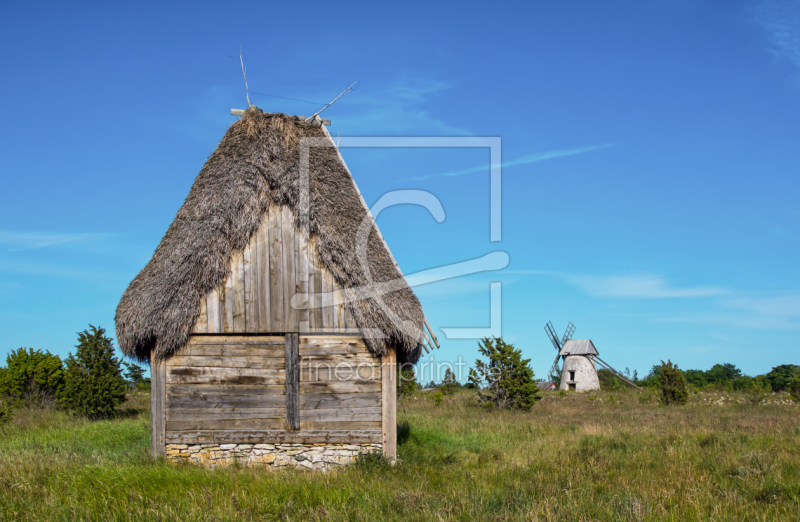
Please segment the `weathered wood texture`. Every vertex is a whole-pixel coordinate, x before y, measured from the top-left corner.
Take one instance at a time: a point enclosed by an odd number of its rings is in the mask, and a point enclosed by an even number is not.
[[[166,387],[165,383],[166,365],[163,360],[159,361],[151,358],[151,455],[156,458],[165,456],[165,438],[166,404],[165,397]]]
[[[203,430],[286,430],[285,363],[285,336],[192,336],[187,344],[166,362],[165,426],[168,433]]]
[[[154,445],[160,445],[162,454],[165,443],[273,443],[278,442],[327,443],[378,443],[384,440],[386,382],[387,366],[369,352],[363,339],[353,335],[323,335],[290,333],[282,336],[225,335],[196,335],[180,350],[162,365],[161,381],[154,372],[154,391],[160,382],[163,393],[159,403],[155,393],[152,410],[163,412],[160,439],[154,430]]]
[[[323,268],[318,258],[315,242],[299,229],[293,213],[286,207],[271,205],[269,212],[263,218],[260,227],[242,251],[234,252],[230,266],[230,274],[218,289],[213,290],[202,298],[194,333],[198,334],[315,332],[320,333],[359,333],[343,299],[343,293],[330,272]]]
[[[300,428],[299,419],[300,419],[299,394],[300,368],[299,353],[299,337],[297,333],[290,333],[286,335],[285,345],[286,403],[285,411],[288,428],[292,430],[296,430]]]
[[[396,380],[397,368],[396,352],[394,348],[390,348],[389,352],[382,358],[383,373],[382,384],[382,448],[385,456],[390,459],[396,459],[397,434],[396,413],[396,404],[397,384]]]
[[[380,392],[382,383],[380,360],[370,353],[362,338],[354,336],[333,336],[301,335],[299,342],[300,372],[300,430],[380,430],[382,425]]]

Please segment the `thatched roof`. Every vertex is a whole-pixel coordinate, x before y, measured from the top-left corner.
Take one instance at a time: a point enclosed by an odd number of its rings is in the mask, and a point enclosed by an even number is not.
[[[229,273],[232,252],[243,249],[257,229],[271,205],[287,206],[297,218],[300,139],[304,137],[330,139],[327,131],[292,116],[266,113],[252,107],[231,126],[196,178],[188,196],[149,262],[124,292],[116,312],[116,329],[119,345],[125,355],[143,361],[149,361],[151,352],[158,358],[169,356],[186,343],[195,325],[203,296],[223,282]],[[383,332],[384,338],[366,337],[366,343],[374,354],[383,355],[390,344],[398,347],[398,360],[415,361],[419,358],[420,346],[409,325],[422,330],[424,318],[420,303],[406,283],[373,222],[367,245],[367,257],[374,282],[396,281],[382,298],[391,312],[403,321],[395,321],[369,296],[374,294],[355,256],[356,231],[368,211],[336,147],[311,147],[310,152],[310,186],[309,231],[311,238],[315,238],[319,261],[345,290],[361,288],[356,295],[362,298],[346,303],[359,329]],[[406,328],[394,323],[408,321]]]

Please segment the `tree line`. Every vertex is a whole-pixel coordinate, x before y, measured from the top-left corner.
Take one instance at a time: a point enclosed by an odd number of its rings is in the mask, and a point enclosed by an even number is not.
[[[133,363],[127,363],[114,356],[113,340],[106,336],[104,329],[90,325],[89,329],[79,332],[75,354],[70,353],[64,362],[59,356],[46,351],[23,348],[11,351],[6,357],[6,367],[0,367],[0,427],[13,417],[13,408],[22,406],[50,408],[62,408],[92,418],[108,417],[116,413],[117,408],[126,400],[126,391],[149,389],[149,378],[144,377],[145,369]]]

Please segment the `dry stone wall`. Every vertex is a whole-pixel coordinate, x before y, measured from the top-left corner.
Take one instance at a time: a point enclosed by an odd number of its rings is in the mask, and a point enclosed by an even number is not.
[[[236,463],[253,466],[266,466],[272,468],[293,467],[323,470],[352,463],[360,453],[379,452],[382,448],[382,444],[215,444],[194,445],[178,444],[167,444],[166,449],[166,459],[172,462],[189,462],[209,466],[222,466]]]

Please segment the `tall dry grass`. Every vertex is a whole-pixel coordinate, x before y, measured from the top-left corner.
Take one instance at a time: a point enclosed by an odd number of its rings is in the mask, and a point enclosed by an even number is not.
[[[400,463],[393,467],[375,458],[336,472],[314,473],[234,467],[213,470],[190,466],[177,466],[149,460],[149,417],[147,396],[133,396],[125,416],[93,423],[58,411],[21,410],[0,445],[0,519],[5,520],[480,520],[799,520],[800,508],[800,407],[788,404],[782,396],[769,396],[766,403],[750,404],[744,395],[696,394],[685,407],[660,407],[647,395],[628,393],[582,395],[550,393],[529,412],[491,411],[479,406],[463,391],[436,406],[431,398],[420,396],[398,402]]]

